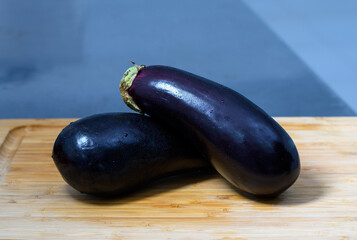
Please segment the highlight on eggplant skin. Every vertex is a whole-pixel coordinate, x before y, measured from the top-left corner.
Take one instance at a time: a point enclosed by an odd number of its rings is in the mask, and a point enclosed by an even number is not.
[[[63,178],[70,186],[83,193],[101,196],[110,196],[125,195],[159,179],[197,169],[205,169],[210,167],[209,161],[203,158],[194,148],[189,145],[173,131],[159,124],[150,117],[135,113],[106,113],[87,117],[74,122],[65,127],[58,136],[54,144],[52,157]]]
[[[120,86],[122,98],[129,107],[140,112],[145,113],[178,129],[189,138],[192,142],[203,154],[207,155],[216,170],[227,180],[243,192],[256,196],[275,196],[283,192],[295,182],[300,172],[300,162],[298,152],[293,141],[284,129],[271,117],[248,99],[233,90],[207,79],[182,70],[166,66],[135,66],[127,70],[122,79]],[[128,71],[133,74],[128,75]]]

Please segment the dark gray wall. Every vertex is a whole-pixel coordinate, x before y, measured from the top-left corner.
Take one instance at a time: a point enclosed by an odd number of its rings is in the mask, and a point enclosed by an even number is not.
[[[353,111],[310,71],[308,67],[253,13],[241,1],[233,0],[211,1],[166,1],[162,0],[148,1],[143,0],[129,1],[103,1],[73,0],[47,1],[8,0],[0,2],[0,118],[30,118],[81,117],[96,113],[112,111],[130,111],[122,102],[118,88],[119,82],[124,72],[130,65],[129,60],[148,65],[161,64],[180,68],[208,78],[228,86],[243,94],[272,115],[277,116],[309,116],[354,115]]]

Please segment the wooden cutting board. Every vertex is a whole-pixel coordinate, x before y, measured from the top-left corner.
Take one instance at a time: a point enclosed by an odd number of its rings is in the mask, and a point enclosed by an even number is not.
[[[290,189],[277,198],[268,200],[249,199],[240,195],[217,174],[176,178],[152,186],[123,198],[108,200],[103,200],[81,194],[70,187],[63,181],[51,158],[51,154],[53,143],[60,130],[69,123],[71,119],[35,120],[0,120],[0,218],[0,238],[19,239],[209,239],[357,239],[357,118],[275,118],[289,133],[297,145],[301,157],[302,171],[298,180]]]

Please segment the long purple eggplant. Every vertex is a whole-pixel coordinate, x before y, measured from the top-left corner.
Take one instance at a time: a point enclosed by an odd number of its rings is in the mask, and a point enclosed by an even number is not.
[[[210,167],[209,161],[203,158],[201,154],[176,134],[174,130],[162,126],[148,116],[131,113],[106,113],[87,117],[72,123],[63,129],[55,141],[52,157],[59,171],[66,182],[80,192],[94,195],[107,196],[122,195],[143,187],[148,184],[158,179],[190,171],[202,170]]]
[[[300,160],[295,144],[285,130],[271,117],[248,99],[233,90],[212,81],[185,71],[165,66],[142,66],[135,65],[126,71],[121,81],[120,88],[123,100],[130,108],[153,117],[180,130],[200,151],[208,157],[215,168],[221,175],[236,187],[244,192],[257,196],[276,196],[291,186],[296,180],[300,172]]]

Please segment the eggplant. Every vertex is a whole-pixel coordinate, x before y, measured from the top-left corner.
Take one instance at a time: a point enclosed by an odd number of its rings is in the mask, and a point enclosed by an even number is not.
[[[149,115],[180,130],[186,137],[190,139],[192,144],[207,157],[219,173],[243,193],[256,196],[275,196],[281,193],[292,185],[298,177],[300,172],[300,162],[298,152],[293,141],[284,129],[271,117],[260,108],[245,97],[233,90],[207,79],[182,70],[166,66],[155,66],[135,65],[125,72],[120,84],[120,89],[123,100],[132,109]]]
[[[70,186],[83,193],[101,196],[113,196],[124,195],[134,191],[156,180],[189,171],[201,170],[210,167],[209,162],[189,144],[172,130],[159,124],[150,117],[134,113],[105,113],[91,116],[75,121],[64,128],[58,136],[54,144],[52,157],[62,177]]]

